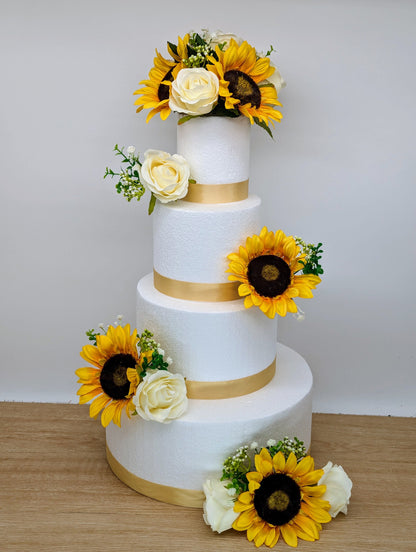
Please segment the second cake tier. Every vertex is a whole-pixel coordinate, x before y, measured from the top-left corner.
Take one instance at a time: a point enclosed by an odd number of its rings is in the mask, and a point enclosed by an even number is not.
[[[153,275],[149,274],[140,280],[137,287],[137,328],[140,334],[145,328],[152,332],[165,351],[175,361],[172,370],[179,372],[190,381],[207,382],[232,382],[229,386],[242,385],[242,394],[251,392],[265,384],[272,375],[276,353],[277,320],[268,318],[258,309],[245,309],[243,300],[219,302],[204,302],[183,300],[170,297],[157,291],[153,284]],[[241,382],[236,381],[244,378],[252,378]]]

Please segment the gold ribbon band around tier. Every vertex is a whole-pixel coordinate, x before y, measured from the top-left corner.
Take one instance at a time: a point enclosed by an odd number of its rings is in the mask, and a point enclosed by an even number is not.
[[[171,297],[179,299],[183,299],[191,301],[212,302],[219,302],[235,300],[239,299],[238,288],[239,282],[213,283],[201,283],[187,282],[173,279],[163,276],[154,269],[154,287],[160,292]]]
[[[193,399],[211,400],[233,398],[249,394],[259,390],[267,385],[274,377],[276,370],[276,358],[272,363],[265,369],[255,374],[243,378],[231,380],[210,382],[194,381],[186,380],[187,394],[188,398]]]
[[[141,478],[133,474],[117,461],[107,446],[106,449],[107,460],[110,467],[114,474],[125,484],[141,494],[160,501],[171,504],[196,508],[202,508],[205,497],[203,491],[176,488],[148,481]]]
[[[188,202],[197,203],[209,204],[228,203],[240,201],[248,198],[248,180],[238,182],[223,184],[203,184],[190,182],[188,188],[188,193],[183,200]]]

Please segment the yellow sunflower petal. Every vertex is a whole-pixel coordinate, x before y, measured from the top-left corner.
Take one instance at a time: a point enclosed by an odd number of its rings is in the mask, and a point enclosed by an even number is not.
[[[255,481],[260,482],[264,479],[263,475],[256,471],[251,471],[253,472],[248,472],[246,475],[247,480],[250,481]]]
[[[241,502],[237,501],[234,504],[233,508],[235,512],[239,513],[253,509],[253,505],[251,504],[245,504]]]
[[[250,492],[252,493],[260,487],[260,483],[259,483],[256,481],[250,481],[248,487]]]
[[[322,469],[318,469],[310,472],[300,477],[300,484],[303,486],[307,486],[316,484],[321,478],[324,474],[324,472]]]
[[[273,466],[275,471],[278,472],[283,472],[286,463],[284,455],[280,450],[278,453],[274,455],[273,460]]]
[[[269,451],[264,447],[259,454],[255,455],[255,462],[256,470],[262,474],[265,478],[273,473],[273,466],[271,457]]]
[[[302,485],[302,490],[303,492],[308,494],[309,497],[318,497],[322,496],[325,492],[326,490],[326,486],[324,485],[310,486],[306,486]]]
[[[86,382],[93,380],[96,376],[100,374],[100,370],[96,368],[87,367],[83,367],[76,370],[75,369],[75,374],[82,380]]]
[[[247,538],[250,542],[254,540],[254,539],[262,529],[264,525],[264,521],[260,523],[253,523],[247,530]]]
[[[252,290],[251,291],[251,286],[247,284],[241,284],[238,289],[238,292],[240,296],[247,296],[251,294]]]
[[[288,473],[292,474],[295,470],[297,466],[297,459],[294,453],[292,452],[291,452],[288,457],[286,461],[285,470],[284,468],[284,473]]]
[[[79,399],[79,404],[85,404],[98,395],[102,393],[102,389],[98,387],[93,390],[80,396]]]
[[[300,476],[304,475],[308,472],[314,470],[314,460],[311,456],[307,456],[303,458],[302,458],[293,471],[293,475],[296,476]]]
[[[293,547],[297,547],[297,537],[295,529],[290,525],[289,524],[285,524],[280,527],[281,534],[285,541],[288,545]]]
[[[269,527],[268,529],[268,533],[265,540],[264,544],[269,547],[273,547],[275,544],[275,539],[277,543],[277,541],[280,532],[278,528],[276,527]],[[276,532],[277,534],[277,540],[276,538]]]
[[[98,415],[102,408],[104,408],[111,400],[112,399],[105,394],[102,395],[98,397],[91,403],[89,411],[90,417],[94,418]]]
[[[78,389],[77,394],[78,395],[84,395],[88,394],[93,391],[97,390],[100,392],[102,392],[101,387],[100,385],[94,384],[84,384]]]
[[[83,345],[82,351],[81,349],[80,355],[83,359],[92,364],[98,368],[101,368],[104,362],[100,363],[102,357],[96,346],[91,345],[89,344],[84,346]]]
[[[117,408],[117,402],[113,401],[109,405],[105,407],[101,415],[101,422],[103,427],[107,427],[112,420],[115,415]]]
[[[323,508],[313,507],[306,503],[302,501],[301,508],[302,512],[304,513],[313,520],[319,523],[326,523],[330,522],[332,518],[328,511],[324,510]]]
[[[238,518],[234,521],[233,526],[235,529],[240,530],[246,530],[250,527],[257,515],[257,514],[253,507],[252,509],[244,511],[240,514]]]
[[[243,503],[244,504],[252,504],[253,500],[253,496],[251,492],[246,491],[238,495],[238,501]]]
[[[300,512],[296,516],[294,520],[294,524],[296,524],[301,530],[309,535],[313,539],[319,539],[319,533],[318,528],[316,524],[312,519],[305,515]]]
[[[254,544],[258,547],[264,544],[269,532],[271,528],[269,527],[267,523],[266,522],[254,538]],[[274,538],[274,534],[273,532],[273,536]]]

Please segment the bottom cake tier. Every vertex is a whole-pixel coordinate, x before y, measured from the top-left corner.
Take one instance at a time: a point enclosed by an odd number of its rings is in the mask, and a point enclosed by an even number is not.
[[[297,437],[304,442],[306,449],[310,448],[312,401],[312,374],[305,360],[298,353],[278,343],[277,352],[277,367],[275,376],[270,383],[258,391],[236,398],[216,400],[190,400],[187,412],[180,418],[168,424],[144,420],[137,416],[131,418],[123,417],[120,428],[112,423],[106,428],[107,458],[111,469],[120,480],[142,494],[167,503],[193,507],[202,507],[204,497],[202,486],[206,479],[221,477],[223,461],[239,447],[255,441],[261,446],[265,446],[268,440]]]

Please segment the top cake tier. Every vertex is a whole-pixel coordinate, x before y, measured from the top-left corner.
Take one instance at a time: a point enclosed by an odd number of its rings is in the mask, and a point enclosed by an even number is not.
[[[232,118],[226,117],[199,117],[178,125],[177,131],[177,152],[187,160],[191,168],[191,177],[199,184],[210,185],[233,184],[243,186],[248,181],[249,175],[250,145],[250,121],[245,117]]]

